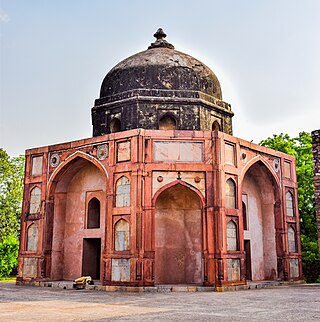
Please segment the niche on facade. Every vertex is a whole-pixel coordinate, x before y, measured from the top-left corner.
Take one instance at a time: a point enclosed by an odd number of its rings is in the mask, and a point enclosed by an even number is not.
[[[43,160],[43,156],[35,156],[33,157],[32,158],[32,166],[31,175],[38,175],[42,174],[42,168]]]
[[[130,231],[129,224],[126,220],[122,219],[121,219],[115,224],[114,231],[114,247],[116,251],[124,251],[129,250],[130,246]]]
[[[227,259],[228,273],[228,281],[239,281],[240,279],[240,259],[236,259],[230,258],[232,259]]]
[[[218,121],[214,121],[212,124],[212,131],[220,131],[220,123],[219,125]]]
[[[96,198],[95,197],[91,199],[88,204],[87,217],[87,228],[89,229],[100,228],[100,201]]]
[[[35,252],[37,251],[38,241],[38,225],[35,223],[34,223],[30,225],[27,230],[27,236],[26,251]]]
[[[116,207],[129,207],[130,205],[130,183],[129,179],[125,176],[123,176],[117,180],[116,185]]]
[[[226,164],[235,165],[235,148],[234,144],[229,143],[225,143],[225,162]]]
[[[275,207],[275,203],[279,198],[279,187],[273,175],[262,161],[258,161],[251,166],[246,173],[242,181],[242,195],[247,195],[247,213],[250,223],[250,234],[244,234],[250,242],[250,258],[246,261],[250,260],[251,266],[251,272],[252,280],[273,280],[282,274],[282,268],[278,266],[276,249],[284,246],[283,243],[277,245],[275,230],[279,227],[282,219],[278,208]],[[278,216],[278,222],[274,221]],[[245,241],[247,247],[249,243]]]
[[[160,118],[159,123],[159,129],[162,130],[175,130],[177,127],[176,121],[174,117],[168,114]]]
[[[237,251],[238,249],[238,240],[237,227],[236,223],[232,220],[230,220],[227,224],[226,228],[227,230],[227,251]]]
[[[296,236],[295,229],[291,226],[289,226],[288,231],[288,247],[289,253],[295,253],[296,251]]]
[[[229,178],[226,182],[226,207],[229,208],[235,209],[236,207],[236,185],[233,179]]]
[[[130,259],[126,259],[120,258],[122,259],[112,259],[112,267],[111,278],[113,282],[130,282]]]
[[[125,141],[121,142],[118,142],[117,145],[117,162],[129,161],[131,158],[131,142],[129,141]]]
[[[87,268],[88,266],[95,270],[96,277],[100,278],[98,271],[98,265],[94,259],[100,260],[100,255],[98,256],[100,244],[104,246],[105,236],[105,229],[89,229],[94,228],[104,227],[105,219],[105,209],[106,197],[105,190],[107,186],[106,175],[93,163],[80,156],[76,157],[57,173],[56,184],[52,186],[51,195],[54,200],[53,206],[54,222],[52,229],[47,225],[44,237],[52,240],[51,253],[51,263],[47,270],[51,270],[49,277],[54,280],[73,280],[84,272],[88,273]]]
[[[242,197],[242,212],[243,228],[244,230],[248,230],[249,228],[248,216],[247,212],[248,196],[245,194],[243,194]]]
[[[203,162],[203,144],[200,142],[189,142],[175,141],[177,142],[171,141],[155,141],[154,144],[154,161],[164,161],[168,162],[172,161],[179,162]]]
[[[289,260],[290,272],[290,278],[298,278],[299,276],[299,263],[298,259],[291,259]]]
[[[287,161],[285,161],[284,164],[284,169],[283,174],[284,172],[284,177],[289,178],[290,180],[291,176],[291,162]]]
[[[28,257],[23,259],[23,276],[29,278],[36,278],[37,276],[37,262],[38,264],[37,258]]]
[[[34,214],[40,213],[41,203],[41,191],[39,187],[35,187],[31,190],[30,197],[30,205],[29,212],[31,215]]]
[[[122,131],[121,130],[121,122],[118,118],[114,117],[110,122],[110,133],[114,133]]]
[[[286,194],[286,208],[287,216],[294,216],[294,211],[293,194],[289,191],[287,191]]]
[[[161,192],[156,201],[155,224],[155,284],[199,284],[203,282],[202,239],[203,228],[202,225],[202,219],[201,200],[196,192],[181,184],[177,184]]]

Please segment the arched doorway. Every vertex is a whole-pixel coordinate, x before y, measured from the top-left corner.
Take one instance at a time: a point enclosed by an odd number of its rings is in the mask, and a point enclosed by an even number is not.
[[[62,167],[53,180],[50,191],[50,198],[53,199],[53,207],[51,215],[53,219],[51,223],[47,220],[46,234],[47,242],[51,240],[51,261],[50,278],[53,280],[73,280],[78,277],[84,275],[90,275],[95,279],[101,279],[101,256],[105,238],[105,208],[106,176],[95,164],[81,157],[77,157]],[[93,207],[93,201],[96,204],[94,208],[96,217],[96,221],[92,227],[91,223]]]
[[[121,121],[117,118],[113,118],[110,123],[110,133],[115,133],[121,131]]]
[[[212,131],[220,131],[220,126],[218,122],[216,121],[215,120],[212,124]]]
[[[276,235],[275,208],[275,203],[279,196],[279,189],[275,179],[269,170],[263,162],[258,161],[249,168],[244,177],[242,187],[242,193],[246,201],[243,210],[246,222],[245,228],[244,241],[246,256],[246,278],[254,280],[274,280],[278,278],[277,258]]]
[[[164,115],[159,121],[159,129],[162,130],[175,130],[177,126],[175,118],[170,115]]]
[[[155,284],[203,284],[202,243],[202,221],[201,198],[193,191],[184,185],[178,184],[163,191],[158,197],[156,202],[155,221]]]

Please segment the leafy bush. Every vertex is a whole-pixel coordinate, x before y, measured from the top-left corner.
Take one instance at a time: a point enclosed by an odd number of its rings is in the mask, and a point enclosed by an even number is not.
[[[307,283],[311,283],[320,282],[320,256],[318,250],[318,246],[317,242],[311,241],[307,236],[301,235],[302,253],[302,266],[305,279]]]
[[[3,237],[1,242],[0,243],[0,277],[3,276],[8,276],[13,272],[11,271],[16,271],[17,267],[17,259],[18,255],[19,243],[17,239],[12,235],[8,235],[10,236]]]

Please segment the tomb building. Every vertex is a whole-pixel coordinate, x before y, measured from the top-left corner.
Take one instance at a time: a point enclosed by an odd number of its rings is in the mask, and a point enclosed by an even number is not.
[[[231,105],[223,101],[219,80],[211,69],[195,58],[176,50],[166,39],[166,34],[160,28],[154,35],[156,39],[147,49],[120,62],[106,75],[101,85],[100,94],[92,109],[93,137],[74,141],[26,150],[25,184],[21,220],[18,283],[45,281],[73,280],[81,275],[89,275],[104,285],[153,286],[168,284],[210,286],[219,289],[232,285],[243,285],[250,281],[281,280],[302,280],[300,236],[295,160],[292,156],[248,142],[233,136]]]

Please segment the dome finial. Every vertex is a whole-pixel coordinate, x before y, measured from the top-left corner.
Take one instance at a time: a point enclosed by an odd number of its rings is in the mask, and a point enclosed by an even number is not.
[[[165,38],[167,36],[163,30],[162,28],[159,28],[155,34],[153,36],[158,40]]]
[[[148,49],[157,48],[165,48],[174,49],[174,46],[166,41],[164,38],[167,36],[163,30],[162,28],[159,28],[155,34],[153,35],[157,40],[148,47]]]

